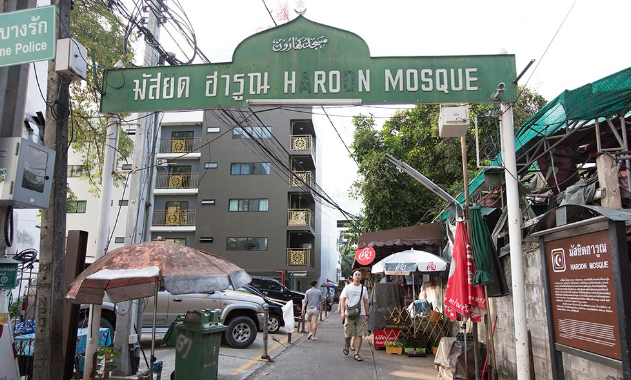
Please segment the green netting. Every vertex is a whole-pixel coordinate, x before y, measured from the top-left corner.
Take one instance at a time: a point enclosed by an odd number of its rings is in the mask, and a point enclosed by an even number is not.
[[[555,133],[558,129],[577,121],[589,121],[609,117],[616,117],[623,113],[625,117],[631,115],[631,67],[573,90],[566,90],[547,104],[520,127],[516,134],[515,141],[515,147],[517,156],[521,155],[521,151],[531,140],[541,138]],[[483,184],[485,168],[469,183],[469,193],[472,194]],[[492,162],[491,166],[501,166],[503,162],[499,153]],[[449,216],[449,210],[442,214],[443,221]],[[464,193],[456,198],[464,204]]]
[[[516,138],[525,137],[526,134],[547,135],[555,131],[558,127],[570,122],[586,120],[592,120],[603,117],[611,117],[628,113],[631,109],[631,67],[573,90],[566,90],[529,119],[524,124],[516,134]]]

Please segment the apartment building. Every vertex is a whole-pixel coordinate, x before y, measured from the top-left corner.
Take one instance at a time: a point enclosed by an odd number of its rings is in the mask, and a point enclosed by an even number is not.
[[[320,278],[320,208],[317,204],[317,140],[309,109],[305,111],[275,110],[253,114],[249,111],[204,111],[203,123],[185,122],[162,122],[159,142],[158,165],[154,194],[154,207],[151,230],[153,238],[160,236],[169,241],[195,247],[226,258],[243,268],[252,275],[268,276],[283,279],[289,287],[300,290],[307,290],[309,280]]]

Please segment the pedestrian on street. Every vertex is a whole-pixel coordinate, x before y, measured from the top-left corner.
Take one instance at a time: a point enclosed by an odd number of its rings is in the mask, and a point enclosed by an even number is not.
[[[338,304],[337,314],[341,314],[342,319],[342,323],[344,326],[345,322],[345,313],[341,313],[342,308],[341,305],[342,304]],[[350,343],[350,349],[353,351],[355,351],[354,342],[355,338],[353,336]],[[348,280],[346,285],[352,284],[353,282],[352,276],[347,279]]]
[[[321,291],[317,287],[317,280],[312,280],[310,284],[311,288],[305,294],[302,304],[302,315],[305,316],[309,332],[307,339],[310,340],[317,340],[316,336],[318,324],[318,317],[321,311],[322,313],[323,296]]]
[[[367,312],[368,308],[368,292],[361,282],[361,272],[357,269],[352,275],[353,283],[346,286],[343,290],[340,297],[340,307],[343,311],[341,315],[345,321],[344,325],[345,345],[343,351],[344,355],[348,355],[350,350],[351,340],[354,336],[354,342],[355,352],[354,359],[357,361],[364,361],[359,354],[365,329],[365,325],[368,324],[369,316]],[[352,315],[354,311],[351,309],[359,309],[358,314],[354,319]]]

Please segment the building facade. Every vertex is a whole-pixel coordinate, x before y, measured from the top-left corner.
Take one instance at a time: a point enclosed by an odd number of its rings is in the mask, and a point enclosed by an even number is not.
[[[316,133],[309,112],[275,110],[254,114],[249,111],[204,111],[203,122],[162,122],[157,159],[158,163],[155,184],[151,232],[153,238],[160,236],[168,241],[198,248],[230,260],[252,275],[268,276],[283,280],[288,287],[299,290],[307,290],[310,279],[319,279],[321,265],[320,246],[321,210],[316,200],[320,193],[318,182]]]

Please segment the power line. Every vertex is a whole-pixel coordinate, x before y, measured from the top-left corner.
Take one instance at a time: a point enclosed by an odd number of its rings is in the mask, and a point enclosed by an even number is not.
[[[359,165],[353,156],[348,147],[345,143],[338,131],[333,122],[326,111],[322,105],[321,107],[323,111],[327,117],[331,125],[340,139],[343,145],[346,149],[349,155],[349,158],[350,156],[359,168]]]

